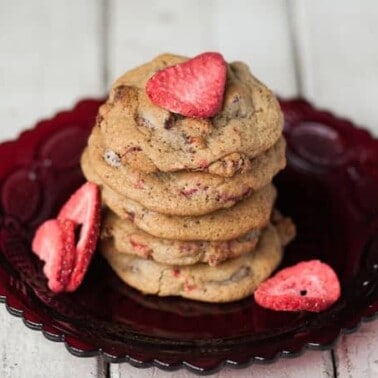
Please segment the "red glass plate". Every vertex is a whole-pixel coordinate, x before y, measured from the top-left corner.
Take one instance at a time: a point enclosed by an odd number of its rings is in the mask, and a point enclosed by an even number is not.
[[[271,361],[280,356],[294,356],[307,348],[322,349],[331,347],[342,332],[355,329],[362,319],[371,318],[378,312],[378,144],[369,133],[354,126],[350,122],[314,108],[303,100],[281,101],[285,115],[285,132],[288,143],[288,166],[275,180],[279,190],[278,208],[293,218],[298,228],[298,236],[287,250],[283,265],[290,265],[300,260],[318,258],[330,264],[338,274],[342,285],[342,297],[333,307],[319,314],[271,312],[256,305],[252,297],[231,304],[207,304],[176,298],[160,298],[142,295],[120,283],[100,256],[96,256],[80,289],[72,294],[53,295],[47,288],[40,261],[31,253],[30,242],[37,226],[46,219],[54,216],[61,205],[83,181],[78,161],[94,121],[100,100],[84,100],[71,111],[58,114],[55,118],[38,123],[34,129],[24,132],[18,140],[0,145],[0,297],[12,314],[22,316],[29,327],[42,330],[47,339],[65,341],[69,351],[78,356],[103,354],[106,360],[112,362],[126,361],[136,366],[157,366],[164,369],[176,369],[184,366],[195,372],[215,371],[225,365],[241,367],[256,361]]]

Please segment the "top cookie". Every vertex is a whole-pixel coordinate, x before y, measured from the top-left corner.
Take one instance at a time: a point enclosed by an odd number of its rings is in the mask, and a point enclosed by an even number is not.
[[[98,120],[105,145],[120,157],[124,161],[138,170],[150,172],[159,170],[165,172],[184,170],[210,170],[212,174],[223,175],[222,164],[213,164],[220,161],[235,162],[235,172],[240,168],[240,161],[256,156],[270,147],[278,140],[282,132],[283,118],[278,102],[270,90],[254,78],[245,64],[238,62],[227,64],[227,77],[222,109],[217,115],[211,118],[199,119],[184,117],[170,112],[153,104],[146,93],[146,83],[151,76],[163,68],[183,62],[188,58],[166,54],[157,57],[152,61],[126,73],[113,84],[108,101],[100,109]],[[231,175],[229,169],[226,175]]]

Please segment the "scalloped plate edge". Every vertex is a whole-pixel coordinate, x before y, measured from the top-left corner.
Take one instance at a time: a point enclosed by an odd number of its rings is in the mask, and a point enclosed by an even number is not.
[[[293,352],[283,351],[277,352],[273,358],[269,359],[265,359],[257,357],[252,357],[247,360],[242,362],[238,362],[226,359],[222,360],[212,367],[208,369],[204,369],[185,360],[179,362],[174,364],[168,364],[158,359],[154,359],[149,361],[141,361],[129,355],[119,357],[109,354],[101,348],[94,347],[90,350],[86,350],[75,347],[70,344],[70,338],[80,343],[82,342],[80,339],[56,329],[56,334],[46,330],[43,322],[30,321],[25,314],[25,310],[22,308],[15,307],[8,304],[6,295],[0,294],[0,302],[4,304],[9,313],[14,317],[21,318],[25,326],[30,329],[41,332],[47,340],[55,342],[63,342],[67,350],[73,355],[77,357],[102,357],[108,363],[122,363],[126,362],[135,367],[141,368],[156,367],[162,370],[169,371],[177,370],[181,368],[185,368],[189,371],[197,374],[206,375],[216,373],[226,366],[237,369],[249,367],[254,363],[263,364],[269,364],[274,362],[281,358],[293,358],[298,357],[304,354],[306,350],[310,350],[323,351],[333,349],[340,341],[341,335],[354,333],[359,330],[362,324],[368,322],[378,319],[378,309],[371,314],[362,316],[361,319],[349,327],[340,327],[337,337],[330,344],[323,344],[307,342],[297,351]]]
[[[371,313],[368,306],[359,320],[356,320],[351,326],[339,328],[337,335],[331,343],[325,344],[306,342],[299,350],[292,352],[283,350],[276,353],[274,357],[269,359],[256,357],[252,357],[243,362],[239,362],[226,359],[219,361],[210,368],[204,369],[189,362],[184,360],[173,364],[166,363],[157,359],[146,361],[141,361],[129,355],[118,357],[106,352],[102,348],[91,346],[91,349],[80,349],[70,344],[70,339],[74,340],[79,343],[83,344],[82,340],[67,333],[63,332],[52,326],[48,326],[48,330],[43,322],[37,322],[26,317],[24,308],[9,305],[7,295],[0,292],[0,302],[4,304],[10,314],[16,317],[22,318],[24,324],[30,329],[40,331],[47,340],[57,342],[64,342],[66,349],[73,355],[77,357],[102,357],[107,363],[121,363],[126,362],[138,368],[146,368],[154,366],[162,370],[168,371],[172,371],[184,368],[193,373],[204,375],[212,374],[220,370],[224,367],[238,368],[238,369],[250,366],[254,363],[263,364],[267,364],[272,363],[281,358],[292,358],[300,356],[307,350],[315,350],[320,351],[329,350],[335,347],[338,343],[342,334],[349,334],[355,332],[361,327],[362,323],[372,321],[378,318],[378,301],[371,303],[370,306],[377,305],[375,309]],[[59,112],[49,118],[38,121],[33,128],[22,131],[15,139],[0,143],[0,147],[6,144],[15,144],[19,141],[27,137],[29,133],[37,129],[47,127],[50,123],[68,115],[82,106],[91,106],[104,100],[87,98],[78,102],[69,110]],[[285,99],[281,98],[280,100],[291,103],[295,102],[300,106],[310,108],[318,112],[327,117],[335,117],[352,127],[361,131],[374,143],[378,143],[378,140],[366,129],[358,125],[356,125],[347,118],[334,115],[331,111],[319,109],[308,101],[302,98]]]

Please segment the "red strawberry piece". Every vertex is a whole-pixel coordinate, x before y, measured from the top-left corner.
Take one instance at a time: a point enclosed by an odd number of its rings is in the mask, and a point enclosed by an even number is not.
[[[280,271],[273,277],[260,284],[254,294],[255,300],[260,306],[277,311],[304,311],[319,312],[326,309],[336,302],[340,296],[341,291],[339,282],[337,276],[330,266],[318,260],[310,260],[312,261],[301,262],[293,266],[284,269]]]
[[[136,237],[131,236],[129,239],[131,245],[135,252],[140,256],[147,258],[149,257],[151,253],[151,249],[146,245],[137,241],[138,240],[134,238]]]
[[[74,232],[75,224],[72,220],[54,220],[45,221],[37,230],[32,243],[32,249],[37,256],[45,262],[43,271],[48,280],[48,285],[51,290],[56,293],[64,291],[70,279],[74,264],[75,258],[75,236]]]
[[[76,245],[76,256],[73,271],[65,291],[75,291],[82,281],[95,250],[99,233],[101,209],[100,198],[100,193],[98,187],[92,183],[86,183],[76,191],[62,208],[57,219],[68,219],[74,222],[77,227],[81,227],[79,239]]]
[[[168,67],[158,72],[150,78],[146,85],[146,90],[149,97],[153,103],[172,112],[193,118],[205,118],[214,116],[221,110],[226,80],[226,76],[227,66],[221,54],[213,52],[206,52],[195,57],[183,63]]]

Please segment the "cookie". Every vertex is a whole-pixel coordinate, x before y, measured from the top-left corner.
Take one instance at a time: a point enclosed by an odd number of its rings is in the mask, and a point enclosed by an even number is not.
[[[131,220],[122,220],[113,213],[107,212],[103,218],[101,238],[103,242],[108,243],[108,239],[112,240],[114,249],[122,253],[134,255],[147,259],[152,259],[159,263],[170,265],[190,265],[202,262],[214,266],[228,259],[237,257],[252,251],[256,246],[260,230],[253,230],[239,238],[225,241],[180,241],[157,238],[137,228]]]
[[[101,252],[115,272],[124,282],[146,294],[152,294],[160,296],[180,296],[191,299],[208,302],[230,302],[244,298],[252,294],[259,284],[273,272],[279,264],[283,254],[280,240],[278,234],[273,226],[269,226],[264,230],[254,251],[222,263],[215,268],[202,263],[183,267],[176,267],[157,263],[152,260],[146,260],[142,258],[118,252],[110,241],[101,245]]]
[[[82,169],[87,178],[91,180],[88,170],[88,164],[92,165],[93,169],[103,182],[122,195],[139,202],[145,207],[160,213],[183,216],[196,216],[208,213],[219,209],[231,207],[237,202],[247,197],[253,192],[268,184],[274,175],[285,166],[285,142],[282,138],[270,149],[250,162],[252,168],[245,172],[237,174],[230,178],[221,177],[202,172],[192,172],[158,173],[146,174],[121,164],[117,164],[117,157],[107,152],[102,143],[99,129],[95,126],[89,139],[87,153],[88,157],[83,160]]]
[[[230,208],[218,210],[208,214],[200,216],[178,216],[162,214],[148,209],[137,202],[119,194],[108,186],[102,183],[101,179],[97,176],[92,167],[87,160],[87,156],[85,153],[82,158],[82,163],[87,179],[99,185],[102,191],[102,202],[122,219],[131,219],[136,225],[139,228],[154,236],[174,240],[205,240],[214,241],[234,239],[243,235],[253,229],[260,229],[268,224],[270,216],[276,197],[276,191],[273,185],[270,184],[254,193],[249,197]]]
[[[270,216],[276,197],[276,191],[272,185],[269,185],[247,199],[228,209],[219,210],[202,216],[194,217],[189,217],[171,216],[151,211],[143,207],[139,204],[124,197],[120,197],[106,187],[103,188],[103,200],[105,204],[122,218],[125,219],[129,218],[141,229],[155,236],[173,240],[196,240],[223,241],[239,237],[253,229],[258,229],[264,227],[268,224]]]
[[[271,216],[271,222],[276,228],[280,238],[281,242],[281,243],[284,247],[288,245],[294,238],[296,234],[296,227],[291,218],[283,216],[277,209],[274,209]]]
[[[168,172],[183,170],[207,170],[215,162],[221,159],[226,159],[231,155],[237,153],[240,159],[253,158],[274,145],[281,136],[283,124],[283,117],[277,100],[270,90],[253,76],[246,65],[240,62],[232,63],[227,66],[227,77],[222,111],[212,118],[198,119],[180,116],[153,104],[148,97],[145,88],[147,80],[160,69],[183,62],[188,58],[165,54],[157,57],[152,61],[126,73],[114,83],[107,103],[100,109],[98,121],[107,147],[126,160],[128,164],[141,171],[145,168],[149,173],[153,170]],[[213,173],[218,172],[218,168],[214,168]]]

